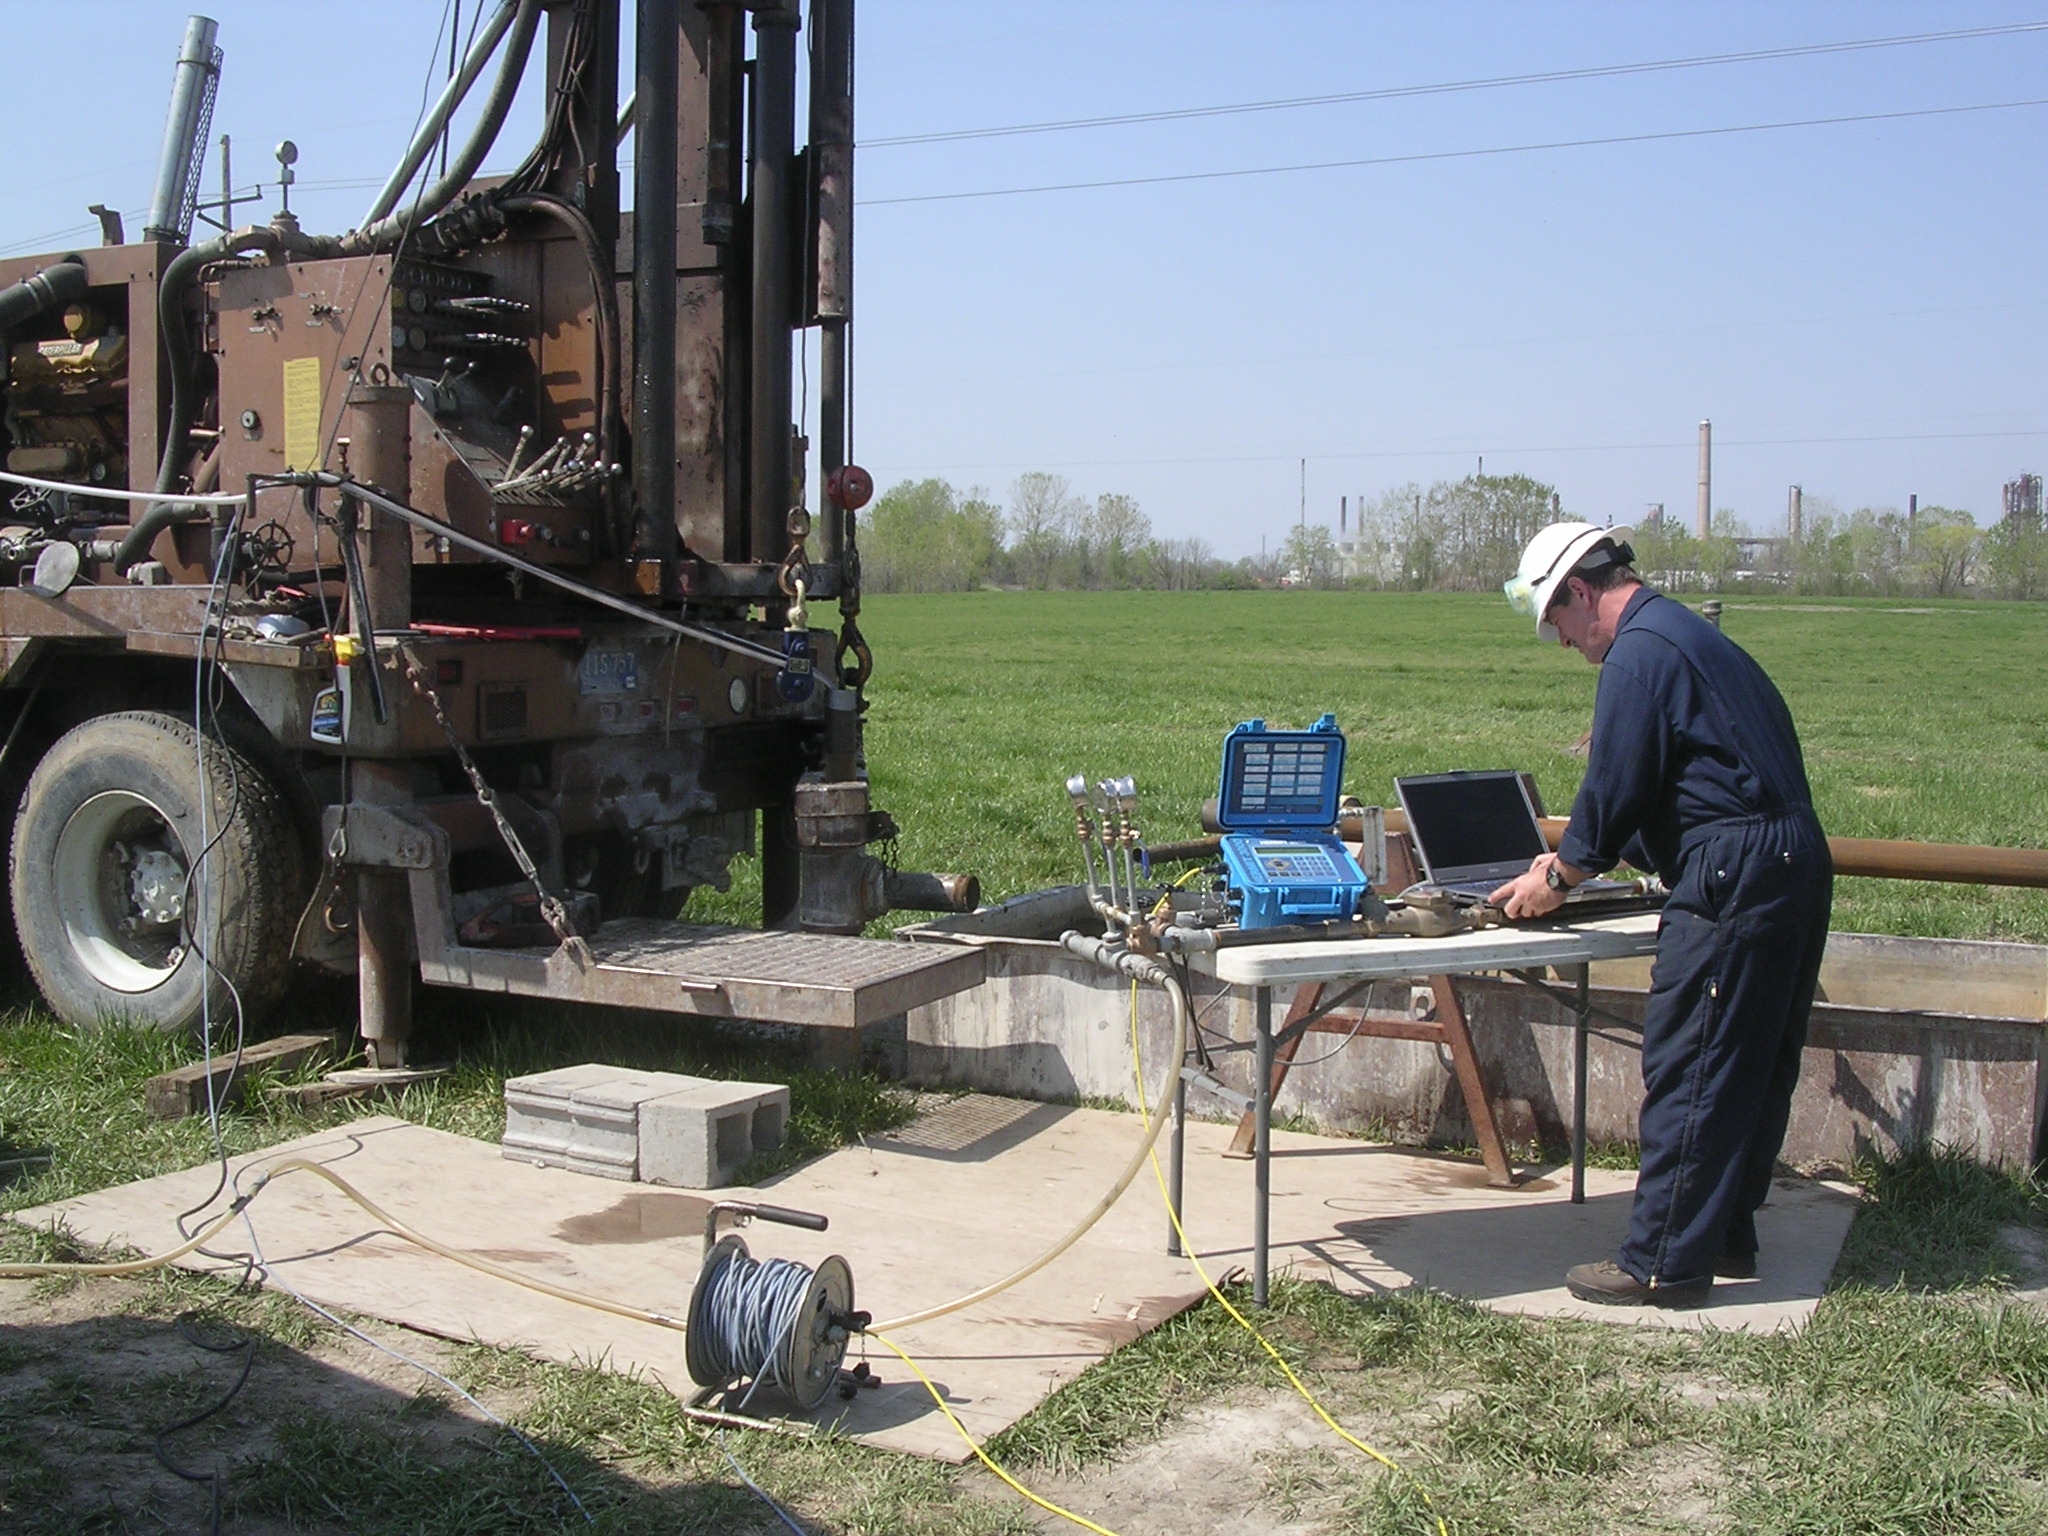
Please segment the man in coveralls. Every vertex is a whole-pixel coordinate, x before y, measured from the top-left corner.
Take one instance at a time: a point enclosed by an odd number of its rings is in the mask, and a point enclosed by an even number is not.
[[[1758,1241],[1754,1215],[1766,1198],[1789,1115],[1830,915],[1833,869],[1826,840],[1814,813],[1793,721],[1778,691],[1755,660],[1694,612],[1643,585],[1632,568],[1628,532],[1560,522],[1536,534],[1506,590],[1512,606],[1536,619],[1539,637],[1558,640],[1600,667],[1588,766],[1560,846],[1491,897],[1511,919],[1538,918],[1559,908],[1571,887],[1624,861],[1656,872],[1668,888],[1643,1024],[1640,1169],[1628,1235],[1613,1260],[1575,1266],[1566,1277],[1571,1294],[1598,1303],[1697,1306],[1716,1278],[1748,1278],[1756,1273]]]

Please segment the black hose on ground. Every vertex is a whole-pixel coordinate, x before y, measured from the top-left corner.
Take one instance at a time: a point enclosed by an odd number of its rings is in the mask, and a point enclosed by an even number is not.
[[[83,296],[87,288],[86,268],[77,256],[69,256],[19,282],[0,289],[0,335],[41,314]]]

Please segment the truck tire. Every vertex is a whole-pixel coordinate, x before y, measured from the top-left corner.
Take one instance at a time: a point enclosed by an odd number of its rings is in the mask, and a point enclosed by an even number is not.
[[[47,1003],[64,1021],[83,1028],[121,1019],[169,1032],[193,1031],[204,1017],[233,1022],[238,1000],[245,1022],[253,1024],[281,995],[290,976],[294,928],[305,900],[304,856],[281,792],[247,756],[171,714],[137,710],[94,717],[60,738],[38,763],[22,796],[11,845],[10,888],[23,955]],[[207,836],[203,890],[189,870],[202,849],[200,786],[203,760]],[[210,943],[197,927],[202,915],[213,930]]]

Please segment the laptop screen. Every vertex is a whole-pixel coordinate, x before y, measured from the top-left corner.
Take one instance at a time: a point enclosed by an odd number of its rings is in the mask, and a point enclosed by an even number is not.
[[[1547,848],[1517,773],[1507,770],[1408,777],[1397,781],[1398,794],[1410,820],[1410,831],[1433,879],[1461,879],[1502,866],[1524,867]]]

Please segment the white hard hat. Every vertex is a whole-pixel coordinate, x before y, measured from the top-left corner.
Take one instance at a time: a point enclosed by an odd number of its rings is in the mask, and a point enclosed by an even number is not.
[[[1540,639],[1555,642],[1559,637],[1556,629],[1545,618],[1566,577],[1605,544],[1610,559],[1598,563],[1626,562],[1634,557],[1628,543],[1633,531],[1626,528],[1599,528],[1583,522],[1560,522],[1543,527],[1525,547],[1517,574],[1502,586],[1512,608],[1536,621],[1537,633]]]

